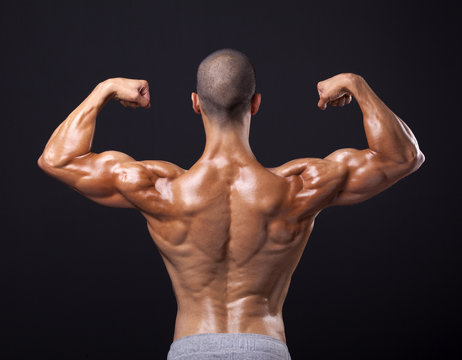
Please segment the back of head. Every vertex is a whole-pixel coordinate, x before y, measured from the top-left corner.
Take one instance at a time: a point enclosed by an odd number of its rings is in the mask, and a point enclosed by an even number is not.
[[[246,55],[236,50],[230,49],[222,49],[212,53],[208,56],[200,63],[197,74],[197,90],[202,110],[209,117],[225,120],[238,119],[242,114],[249,110],[252,98],[255,93],[256,85],[256,77],[254,68],[249,59]]]

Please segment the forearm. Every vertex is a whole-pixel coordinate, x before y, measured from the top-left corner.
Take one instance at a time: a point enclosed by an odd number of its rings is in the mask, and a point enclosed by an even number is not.
[[[108,82],[102,82],[96,86],[92,92],[59,126],[53,133],[45,147],[41,158],[44,163],[57,167],[63,166],[76,157],[86,154],[91,150],[97,116],[103,107],[112,96],[112,90]]]
[[[397,116],[382,102],[368,85],[365,80],[360,77],[355,75],[350,75],[348,81],[348,89],[356,99],[360,107],[363,114],[363,122],[369,148],[375,152],[379,153],[388,159],[399,163],[408,162],[412,162],[421,155],[416,138],[408,126]]]

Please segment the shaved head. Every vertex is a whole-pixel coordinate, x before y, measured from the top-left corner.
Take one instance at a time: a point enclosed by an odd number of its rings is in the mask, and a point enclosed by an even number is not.
[[[256,89],[256,76],[254,68],[249,59],[246,55],[236,50],[230,49],[222,49],[212,53],[208,56],[200,63],[197,74],[197,91],[202,109],[208,117],[225,118],[231,119],[237,118],[250,109],[251,101]]]

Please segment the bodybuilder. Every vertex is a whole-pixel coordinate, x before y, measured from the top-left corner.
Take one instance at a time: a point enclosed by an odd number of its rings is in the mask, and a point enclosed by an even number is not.
[[[285,338],[282,309],[291,279],[313,228],[314,218],[328,206],[356,204],[372,197],[418,169],[425,160],[415,137],[407,125],[380,100],[362,77],[351,73],[340,74],[318,83],[319,100],[318,107],[323,110],[328,106],[344,106],[355,98],[361,108],[368,149],[359,150],[350,148],[338,150],[324,158],[300,158],[275,168],[266,168],[257,161],[249,145],[250,118],[259,110],[261,95],[255,92],[256,80],[253,66],[244,54],[232,49],[222,49],[211,54],[202,61],[197,71],[197,92],[191,95],[193,111],[202,116],[206,135],[205,149],[198,161],[187,171],[169,162],[153,160],[137,161],[128,155],[117,151],[94,153],[91,149],[97,115],[110,99],[118,100],[124,107],[151,107],[148,83],[143,80],[112,78],[98,84],[91,94],[54,131],[38,161],[41,169],[93,201],[106,206],[138,209],[146,219],[149,231],[162,257],[171,280],[178,305],[174,337],[168,359],[237,359],[241,353],[244,359],[290,359]]]

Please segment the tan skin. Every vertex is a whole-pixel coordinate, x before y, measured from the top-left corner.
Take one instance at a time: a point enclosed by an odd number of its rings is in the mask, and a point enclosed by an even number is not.
[[[198,333],[235,333],[239,332],[263,334],[285,341],[282,309],[292,276],[306,245],[316,217],[322,209],[330,206],[355,204],[370,198],[419,168],[424,157],[412,132],[373,92],[362,77],[352,74],[340,74],[317,84],[320,97],[318,105],[322,110],[329,106],[345,106],[354,97],[362,110],[365,130],[369,147],[363,150],[349,149],[338,150],[323,159],[305,158],[294,160],[276,168],[265,168],[255,159],[248,142],[251,116],[257,113],[262,97],[256,94],[240,125],[219,126],[216,119],[209,119],[203,111],[197,93],[191,95],[194,111],[202,116],[206,133],[206,147],[200,158],[188,171],[166,161],[137,161],[122,152],[108,151],[99,154],[91,152],[91,148],[97,114],[110,99],[117,99],[126,107],[150,107],[148,82],[141,80],[117,78],[104,81],[83,101],[53,133],[38,161],[39,166],[49,175],[61,181],[95,202],[106,206],[138,209],[146,219],[149,231],[164,261],[172,282],[178,305],[174,339]]]

